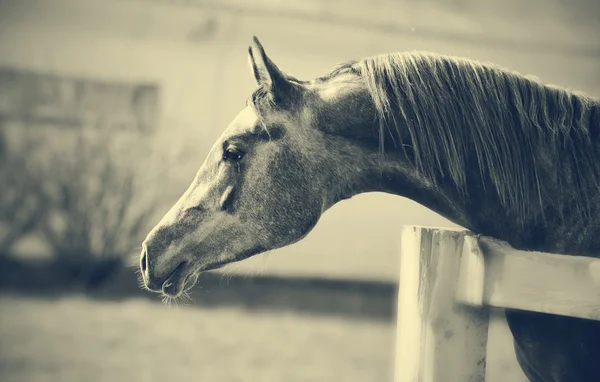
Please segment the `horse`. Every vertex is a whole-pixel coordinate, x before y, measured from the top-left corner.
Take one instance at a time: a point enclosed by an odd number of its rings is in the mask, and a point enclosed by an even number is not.
[[[143,243],[139,264],[146,289],[175,298],[196,284],[200,273],[299,241],[311,231],[323,213],[338,202],[366,192],[383,192],[407,197],[475,233],[501,239],[517,249],[596,257],[600,257],[600,101],[590,96],[554,86],[489,63],[426,52],[391,53],[350,61],[334,67],[327,75],[308,81],[298,79],[278,68],[255,36],[247,54],[257,86],[243,108],[216,142],[185,193],[150,232]],[[600,381],[600,322],[517,310],[505,310],[519,365],[531,382]]]

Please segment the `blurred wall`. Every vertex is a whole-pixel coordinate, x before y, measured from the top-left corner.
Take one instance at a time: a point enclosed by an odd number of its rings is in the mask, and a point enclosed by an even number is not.
[[[141,171],[150,175],[145,186],[157,191],[164,203],[156,217],[164,213],[186,188],[214,142],[244,104],[254,85],[247,63],[247,48],[253,35],[258,35],[274,62],[302,79],[319,75],[338,62],[380,53],[417,49],[462,56],[497,63],[526,74],[533,74],[546,81],[600,96],[600,44],[598,40],[598,18],[591,15],[598,10],[582,0],[575,1],[568,8],[560,1],[424,1],[295,1],[283,2],[263,0],[259,1],[83,1],[1,0],[0,5],[0,66],[21,68],[40,72],[102,79],[157,83],[160,89],[160,126],[147,153],[137,156]],[[341,203],[326,213],[314,231],[302,242],[260,257],[232,266],[236,271],[396,280],[399,234],[402,224],[455,226],[442,217],[406,199],[383,194],[368,194]],[[157,171],[160,163],[168,165],[165,171]]]

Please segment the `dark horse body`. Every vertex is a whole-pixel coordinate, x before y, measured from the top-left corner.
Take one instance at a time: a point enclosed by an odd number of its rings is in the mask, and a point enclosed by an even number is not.
[[[518,249],[600,257],[600,103],[595,99],[550,86],[491,65],[426,53],[411,53],[382,55],[344,64],[325,77],[303,82],[279,71],[256,40],[250,51],[253,72],[259,85],[250,102],[215,145],[189,189],[144,241],[141,266],[147,288],[175,297],[194,284],[199,272],[301,240],[314,226],[323,212],[339,201],[364,192],[380,191],[405,196],[435,211],[471,231],[504,240]],[[530,381],[600,382],[600,322],[507,309],[506,317],[513,336],[518,360]]]

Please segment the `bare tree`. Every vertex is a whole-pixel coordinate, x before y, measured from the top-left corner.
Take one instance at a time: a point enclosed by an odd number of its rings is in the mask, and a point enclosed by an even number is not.
[[[41,230],[53,250],[55,256],[64,262],[72,271],[72,276],[89,284],[99,284],[115,269],[123,263],[123,259],[136,249],[148,227],[149,220],[153,212],[154,205],[140,198],[140,190],[137,186],[135,168],[129,163],[110,149],[111,143],[110,137],[104,134],[94,140],[80,133],[72,152],[67,155],[63,152],[55,152],[45,169],[46,175],[45,194],[50,203],[51,211],[41,225]]]
[[[27,160],[36,151],[36,144],[32,141],[28,140],[18,154],[9,152],[3,133],[2,126],[0,126],[0,246],[0,256],[10,253],[15,243],[25,236],[35,231],[38,227],[39,222],[43,220],[47,212],[47,202],[44,194],[39,187],[39,174],[36,168],[30,165]]]

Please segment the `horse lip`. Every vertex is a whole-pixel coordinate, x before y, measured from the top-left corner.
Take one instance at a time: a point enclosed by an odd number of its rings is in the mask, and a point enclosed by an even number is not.
[[[190,261],[183,261],[177,266],[162,285],[162,293],[167,296],[176,297],[184,291],[192,288],[196,283],[200,274],[212,270],[220,268],[227,263],[216,263],[199,267],[190,267]]]
[[[178,293],[179,285],[184,278],[181,277],[188,266],[190,262],[184,261],[179,264],[169,276],[166,281],[162,285],[162,292],[169,295]],[[172,287],[176,287],[172,294],[168,289],[172,289]],[[187,279],[188,274],[184,279]]]
[[[184,277],[182,286],[183,290],[187,290],[190,289],[196,285],[200,272],[195,271],[191,271],[193,272],[190,272]]]

